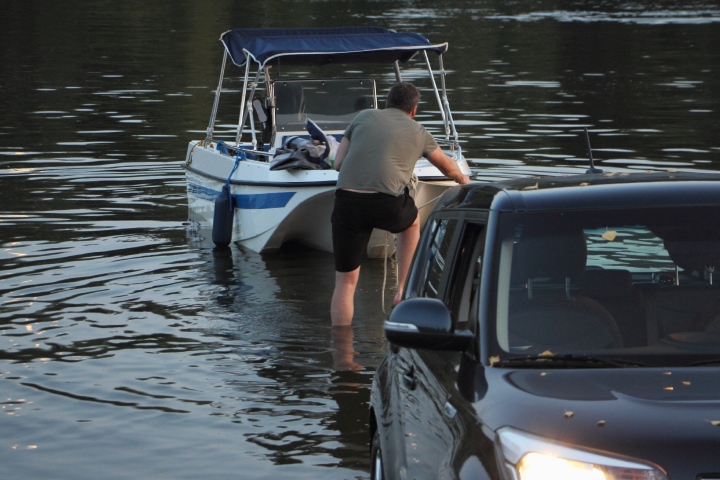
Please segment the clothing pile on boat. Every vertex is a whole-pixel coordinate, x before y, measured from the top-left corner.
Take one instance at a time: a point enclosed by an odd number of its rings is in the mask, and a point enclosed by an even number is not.
[[[308,120],[307,127],[310,138],[302,136],[290,136],[284,143],[282,148],[278,150],[278,154],[274,158],[269,170],[299,169],[306,170],[331,169],[333,160],[339,144],[334,136],[325,134],[312,120]]]

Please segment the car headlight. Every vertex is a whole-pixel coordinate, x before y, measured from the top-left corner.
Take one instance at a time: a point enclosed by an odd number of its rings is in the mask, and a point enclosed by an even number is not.
[[[658,480],[668,480],[667,476],[659,467],[643,461],[621,457],[616,457],[572,447],[507,427],[498,430],[498,452],[504,477],[510,480]]]

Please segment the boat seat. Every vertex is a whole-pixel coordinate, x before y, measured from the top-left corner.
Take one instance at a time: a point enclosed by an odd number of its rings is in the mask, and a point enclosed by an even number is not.
[[[585,296],[573,294],[572,282],[578,280],[584,271],[587,255],[585,238],[581,230],[570,230],[547,235],[537,235],[525,231],[514,247],[511,284],[525,283],[525,295],[512,297],[509,312],[509,334],[511,351],[518,353],[538,354],[546,352],[557,353],[576,353],[590,350],[619,347],[623,344],[620,332],[611,313],[597,301]]]

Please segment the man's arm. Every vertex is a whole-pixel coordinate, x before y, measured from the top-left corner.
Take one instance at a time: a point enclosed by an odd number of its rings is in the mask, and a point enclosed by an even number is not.
[[[336,171],[339,171],[342,164],[350,146],[350,142],[347,137],[343,136],[343,137],[337,150],[335,156],[333,167]]]
[[[457,164],[452,158],[445,154],[439,146],[426,158],[445,175],[455,180],[459,184],[466,184],[470,183],[470,179],[468,175],[463,174]]]

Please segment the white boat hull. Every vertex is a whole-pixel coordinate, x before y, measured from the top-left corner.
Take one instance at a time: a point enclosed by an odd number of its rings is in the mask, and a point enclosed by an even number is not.
[[[333,170],[285,170],[271,171],[267,162],[247,159],[238,162],[230,180],[230,190],[235,204],[232,235],[232,241],[259,253],[277,251],[284,243],[295,241],[321,251],[333,252],[330,217],[333,209],[337,172]],[[212,231],[215,198],[225,184],[235,164],[235,159],[212,148],[205,148],[200,142],[194,141],[189,144],[186,160],[186,172],[190,220],[199,224],[196,228]],[[420,178],[415,200],[420,210],[420,217],[423,224],[439,196],[450,186],[456,184],[450,180],[422,180],[430,174],[439,177],[439,172],[426,161],[420,161],[415,171]],[[375,230],[368,246],[368,257],[378,258],[394,253],[394,237],[383,231]]]

